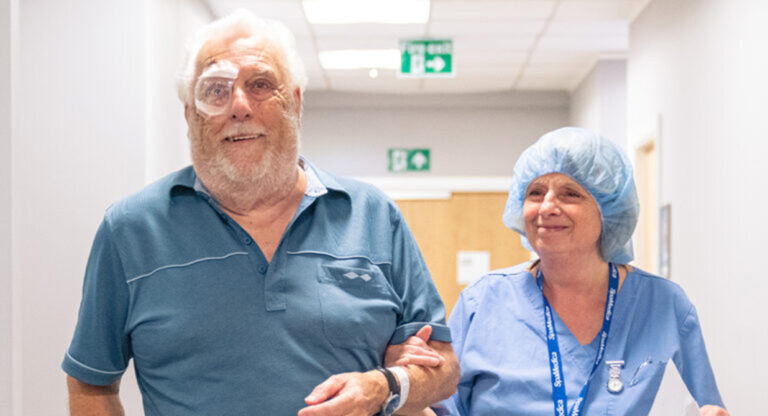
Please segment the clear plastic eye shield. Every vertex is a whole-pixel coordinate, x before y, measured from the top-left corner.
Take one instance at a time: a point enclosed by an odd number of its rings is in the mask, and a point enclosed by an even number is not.
[[[214,116],[224,114],[230,110],[235,96],[235,86],[242,69],[228,61],[219,61],[204,70],[198,79],[195,88],[195,104],[198,110],[209,116]],[[258,102],[270,97],[274,91],[273,83],[257,77],[243,83],[243,90]]]
[[[210,116],[219,115],[228,111],[231,106],[232,100],[234,83],[237,78],[240,69],[228,61],[222,61],[214,64],[207,68],[200,76],[195,87],[195,104],[198,110]]]

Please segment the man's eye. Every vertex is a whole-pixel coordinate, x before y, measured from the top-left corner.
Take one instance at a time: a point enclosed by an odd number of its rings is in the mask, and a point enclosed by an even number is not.
[[[207,90],[205,91],[205,95],[212,98],[217,97],[221,97],[228,94],[228,86],[222,83],[216,83],[209,86]]]
[[[220,105],[224,103],[229,99],[231,91],[231,84],[229,81],[223,80],[210,79],[202,81],[200,90],[197,93],[198,98],[209,104],[216,105]]]
[[[251,90],[263,92],[264,90],[268,90],[272,89],[272,86],[270,82],[266,80],[255,80],[250,83]]]

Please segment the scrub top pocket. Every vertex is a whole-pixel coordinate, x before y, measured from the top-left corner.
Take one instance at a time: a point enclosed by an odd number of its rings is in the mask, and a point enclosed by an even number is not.
[[[374,268],[359,268],[322,264],[318,268],[318,292],[324,333],[330,343],[339,348],[354,348],[371,349],[387,344],[396,327],[398,304],[381,270]]]
[[[630,368],[631,371],[626,374],[629,376],[628,385],[630,388],[645,384],[649,380],[655,380],[663,377],[666,365],[666,361],[660,361],[649,358],[647,360],[634,366],[634,368]]]

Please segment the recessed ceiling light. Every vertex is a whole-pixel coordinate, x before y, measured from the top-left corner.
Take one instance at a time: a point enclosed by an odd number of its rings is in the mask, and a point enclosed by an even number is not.
[[[385,49],[381,50],[338,50],[322,51],[318,54],[321,66],[326,69],[364,69],[373,68],[396,69],[400,64],[400,51],[397,49]]]
[[[315,24],[342,24],[365,23],[412,24],[423,24],[429,20],[430,10],[430,0],[302,0],[305,14],[309,22]]]
[[[370,70],[369,73],[370,78],[374,79],[378,77],[378,70],[375,68],[374,68]]]

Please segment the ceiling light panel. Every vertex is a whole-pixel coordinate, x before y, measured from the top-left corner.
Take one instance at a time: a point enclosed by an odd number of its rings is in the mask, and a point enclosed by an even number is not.
[[[567,0],[562,2],[555,15],[554,20],[630,20],[644,4],[644,0]]]
[[[365,69],[341,70],[327,70],[326,73],[332,80],[355,80],[357,79],[362,80],[371,79],[370,74],[371,69],[363,68]],[[378,72],[378,76],[375,78],[396,79],[397,71],[393,69],[373,68]]]
[[[537,20],[549,18],[557,2],[552,0],[517,0],[513,1],[491,0],[453,1],[447,0],[433,0],[431,19],[434,22],[456,20],[462,21],[473,20],[479,21],[500,20]]]
[[[262,18],[279,21],[286,25],[296,37],[310,35],[309,26],[304,16],[304,12],[299,1],[272,0],[212,0],[206,2],[211,8],[217,17],[223,17],[241,8],[252,12]]]
[[[425,23],[429,20],[430,10],[430,0],[303,0],[304,11],[308,21],[313,24],[343,24],[366,23],[409,24]]]
[[[399,48],[399,37],[395,36],[358,36],[352,37],[346,36],[326,36],[317,38],[317,46],[319,50],[331,50],[354,49],[394,49]]]
[[[274,0],[217,0],[206,2],[213,10],[217,16],[224,16],[240,8],[248,10],[263,18],[278,20],[299,20],[304,18],[302,9],[300,3],[294,1]]]
[[[341,24],[313,25],[313,31],[318,38],[326,36],[341,36],[349,38],[356,37],[381,36],[410,37],[415,37],[424,36],[426,32],[426,24],[376,24],[369,23],[365,24]]]
[[[364,50],[338,50],[320,51],[319,58],[322,67],[326,69],[369,69],[373,68],[386,69],[397,69],[400,64],[400,53],[398,49],[384,49],[376,50],[372,49]]]

